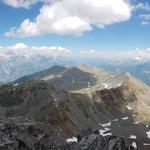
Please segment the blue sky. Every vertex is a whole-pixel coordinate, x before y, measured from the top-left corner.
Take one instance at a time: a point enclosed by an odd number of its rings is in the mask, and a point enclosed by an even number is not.
[[[59,46],[64,47],[73,51],[89,50],[93,49],[97,51],[113,52],[117,52],[129,50],[133,50],[137,48],[141,49],[145,49],[150,47],[149,43],[150,39],[150,17],[147,16],[150,14],[150,2],[145,0],[128,1],[124,0],[111,0],[112,2],[101,0],[97,3],[101,9],[101,3],[104,3],[103,7],[105,8],[104,10],[99,12],[93,9],[95,7],[94,4],[91,10],[87,10],[83,11],[78,0],[71,0],[74,6],[72,6],[69,0],[55,1],[56,0],[39,0],[40,2],[35,1],[37,0],[27,0],[23,1],[17,0],[0,0],[0,11],[1,9],[0,18],[1,21],[0,26],[0,46],[6,47],[7,46],[14,45],[17,43],[23,43],[29,46]],[[84,9],[90,8],[94,1],[98,1],[98,0],[80,0],[80,1],[84,1],[82,5],[86,4]],[[45,19],[45,14],[50,16],[50,13],[55,13],[52,19]],[[20,27],[27,18],[28,20],[24,26],[25,27]],[[54,20],[57,16],[62,21],[58,23],[59,20]],[[36,17],[39,17],[38,21],[36,21]],[[68,16],[69,20],[64,17]],[[74,9],[74,12],[69,8]],[[89,5],[85,3],[88,1]],[[117,5],[119,1],[120,5]],[[54,28],[52,27],[57,24]],[[62,26],[60,29],[59,25]],[[119,8],[121,6],[124,8]],[[63,26],[64,30],[62,30]]]

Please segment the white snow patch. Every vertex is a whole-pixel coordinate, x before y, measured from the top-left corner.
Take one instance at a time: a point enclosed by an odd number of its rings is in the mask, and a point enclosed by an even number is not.
[[[119,87],[123,84],[120,83],[119,85],[118,83],[116,87]]]
[[[137,147],[136,142],[132,142],[132,146],[136,149]]]
[[[117,122],[119,119],[114,119],[113,121]]]
[[[127,106],[125,107],[129,110],[131,110],[133,109],[129,106]]]
[[[130,135],[130,137],[128,138],[132,139],[136,139],[137,138],[136,135]]]
[[[128,119],[128,115],[127,117],[122,118],[122,120],[127,120]]]
[[[112,135],[112,133],[104,133],[111,130],[108,128],[104,128],[104,130],[99,130],[100,134],[100,135],[105,136]]]
[[[12,86],[18,86],[20,84],[15,84]]]
[[[133,124],[139,124],[141,122],[136,122]]]
[[[101,124],[102,123],[98,123],[103,127],[107,127],[111,126],[112,122],[111,121],[107,123]]]
[[[71,138],[65,140],[69,143],[72,142],[77,142],[77,138],[75,137],[73,137]]]
[[[143,145],[148,146],[146,145],[150,145],[150,143],[143,143]]]
[[[108,84],[104,83],[103,84],[104,88],[108,88]]]
[[[146,132],[148,138],[150,139],[150,130]]]
[[[92,87],[90,86],[92,85],[88,85],[88,88]]]
[[[148,126],[150,125],[146,125],[146,128],[150,127]]]

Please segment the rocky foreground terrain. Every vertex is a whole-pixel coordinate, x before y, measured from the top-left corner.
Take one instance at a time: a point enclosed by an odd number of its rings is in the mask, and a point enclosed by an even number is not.
[[[42,123],[32,120],[28,118],[20,117],[12,117],[14,118],[5,119],[1,119],[0,122],[0,149],[3,150],[59,150],[91,150],[119,150],[117,149],[124,150],[134,150],[134,147],[126,143],[125,139],[118,138],[114,136],[109,136],[103,137],[100,135],[98,130],[92,131],[91,129],[85,130],[80,133],[75,140],[70,139],[66,139],[71,142],[69,143],[62,138],[60,136],[60,132],[51,127],[51,125],[47,123]]]
[[[8,150],[5,146],[10,144],[10,148],[18,148],[19,143],[27,146],[23,149],[34,149],[38,150],[37,146],[42,149],[88,149],[95,150],[99,149],[110,150],[122,150],[127,149],[150,150],[150,103],[149,99],[150,95],[150,87],[135,78],[128,73],[115,74],[100,68],[97,68],[85,65],[79,65],[72,67],[54,67],[44,71],[23,77],[7,85],[0,86],[0,99],[1,133],[1,146]],[[40,147],[41,142],[43,147]],[[86,130],[90,128],[92,130]]]

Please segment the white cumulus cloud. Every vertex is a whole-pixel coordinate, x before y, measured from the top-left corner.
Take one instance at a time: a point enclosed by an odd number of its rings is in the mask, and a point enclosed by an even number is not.
[[[29,8],[30,5],[35,3],[37,1],[35,0],[3,0],[4,3],[13,7],[18,8],[20,7]]]
[[[68,49],[64,48],[60,46],[39,46],[41,47],[33,46],[31,47],[23,43],[16,43],[18,44],[8,46],[6,47],[0,47],[0,50],[1,50],[0,53],[4,54],[8,54],[7,53],[11,55],[14,54],[18,56],[25,56],[25,55],[29,57],[36,56],[53,57],[65,56],[68,57],[72,54],[72,51]]]
[[[10,46],[7,47],[7,49],[16,50],[21,50],[28,49],[28,46],[23,43],[17,43],[17,44]]]
[[[40,47],[34,46],[29,46],[23,43],[16,43],[18,44],[8,46],[6,47],[1,47],[0,45],[0,55],[6,56],[9,57],[15,56],[22,57],[27,56],[28,58],[32,58],[32,57],[36,58],[41,57],[50,58],[52,57],[57,59],[58,58],[69,58],[75,61],[76,60],[80,59],[87,60],[89,59],[94,60],[106,59],[107,60],[115,60],[120,59],[124,60],[127,59],[143,61],[150,60],[150,48],[145,49],[141,49],[137,48],[134,50],[129,50],[121,52],[107,52],[95,50],[83,50],[76,52],[66,48],[59,46],[38,46]]]
[[[150,11],[150,6],[148,2],[144,3],[139,3],[136,5],[131,8],[133,9],[141,9],[146,11]]]
[[[120,22],[129,20],[131,16],[131,12],[132,10],[130,4],[125,0],[62,0],[58,1],[56,0],[55,2],[51,3],[45,3],[41,9],[40,10],[40,14],[35,18],[33,22],[28,19],[24,20],[18,29],[12,28],[9,32],[5,33],[5,36],[16,36],[23,37],[40,35],[52,33],[63,35],[68,34],[76,35],[78,36],[83,34],[83,32],[92,30],[92,26],[97,26],[95,27],[103,28],[107,25]],[[22,0],[16,0],[14,1],[21,2],[26,2],[35,3],[35,1],[33,0],[26,0],[28,1]],[[46,2],[50,2],[49,0],[45,1]],[[44,0],[40,0],[43,1],[44,3]]]
[[[150,14],[142,14],[140,15],[139,16],[139,17],[144,19],[145,20],[150,20]]]
[[[2,0],[4,3],[15,8],[22,8],[20,7],[24,8],[29,9],[30,6],[39,2],[47,3],[51,3],[57,0]]]

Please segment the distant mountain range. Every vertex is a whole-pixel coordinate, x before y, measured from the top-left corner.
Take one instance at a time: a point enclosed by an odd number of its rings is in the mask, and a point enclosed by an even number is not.
[[[5,82],[7,82],[15,80],[20,77],[25,75],[40,71],[44,69],[46,69],[55,65],[67,65],[69,61],[70,66],[72,64],[73,64],[71,59],[66,59],[65,57],[61,56],[56,58],[52,56],[48,56],[37,54],[31,54],[27,55],[23,53],[23,54],[18,53],[10,50],[5,50],[2,55],[0,52],[0,81]],[[20,51],[22,50],[17,50]]]
[[[13,51],[15,50],[11,50],[7,50],[1,51],[0,56],[0,81],[4,82],[8,82],[13,81],[23,76],[33,73],[38,72],[42,70],[47,69],[51,67],[56,65],[60,66],[71,66],[83,63],[98,67],[101,67],[116,73],[123,72],[128,72],[132,74],[134,76],[140,79],[147,84],[150,85],[150,60],[146,59],[145,60],[133,59],[117,58],[119,59],[110,59],[100,58],[102,59],[94,58],[86,58],[68,57],[64,55],[53,56],[53,55],[46,54],[42,54],[42,52],[32,52],[19,50]]]
[[[0,85],[3,85],[4,83],[5,82],[1,82],[0,80]]]

